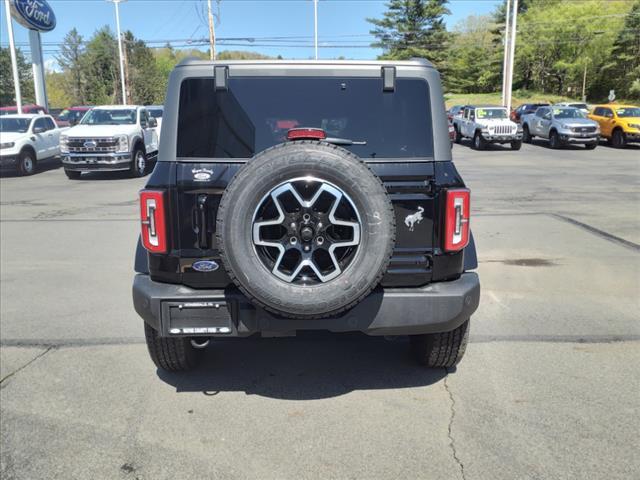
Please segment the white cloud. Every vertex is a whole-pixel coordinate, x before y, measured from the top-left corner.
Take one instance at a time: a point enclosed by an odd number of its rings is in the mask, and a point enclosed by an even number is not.
[[[44,65],[45,71],[50,72],[58,72],[62,71],[56,59],[52,57],[53,58],[48,58],[44,61]]]

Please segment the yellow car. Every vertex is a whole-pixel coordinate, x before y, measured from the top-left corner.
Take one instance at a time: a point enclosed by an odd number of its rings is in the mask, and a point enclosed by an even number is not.
[[[620,148],[624,147],[628,142],[640,142],[640,107],[631,105],[609,104],[597,105],[588,117],[600,123],[601,137],[606,138],[613,147]]]

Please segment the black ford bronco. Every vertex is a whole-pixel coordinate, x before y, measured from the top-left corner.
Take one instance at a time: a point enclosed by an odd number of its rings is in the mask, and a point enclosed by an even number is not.
[[[411,349],[418,362],[433,368],[457,365],[464,353],[469,332],[469,318],[478,306],[480,290],[475,249],[469,223],[470,195],[452,162],[442,90],[438,72],[425,60],[394,62],[287,62],[247,61],[211,62],[185,59],[171,74],[166,100],[158,162],[140,196],[141,236],[136,254],[133,298],[135,309],[143,319],[149,354],[159,368],[175,371],[193,369],[211,338],[290,335],[302,330],[359,331],[370,335],[409,336]]]

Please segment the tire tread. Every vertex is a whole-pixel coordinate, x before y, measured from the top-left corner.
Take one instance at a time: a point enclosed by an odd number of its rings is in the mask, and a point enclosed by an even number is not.
[[[168,338],[159,336],[157,332],[152,327],[145,323],[145,337],[149,353],[152,360],[157,367],[169,371],[186,371],[191,370],[199,364],[200,356],[201,352],[193,348],[189,343],[189,339],[184,337],[176,338]]]
[[[417,335],[410,336],[411,347],[413,355],[419,363],[428,367],[452,367],[458,364],[464,355],[468,341],[469,329],[469,320],[466,320],[463,324],[451,331],[431,334]]]

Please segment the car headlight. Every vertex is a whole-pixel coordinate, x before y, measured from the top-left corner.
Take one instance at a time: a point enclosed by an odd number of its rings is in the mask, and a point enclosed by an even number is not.
[[[570,127],[566,124],[563,123],[560,125],[561,129],[570,129]]]
[[[15,146],[15,142],[5,142],[0,144],[0,149],[2,149],[11,148]]]
[[[69,153],[68,142],[68,137],[64,135],[61,135],[59,141],[60,149],[61,153]]]
[[[129,143],[128,136],[126,135],[121,135],[113,138],[116,140],[116,153],[125,153],[129,151]]]
[[[628,124],[629,127],[633,129],[639,129],[640,131],[640,124],[630,124],[632,123]]]

